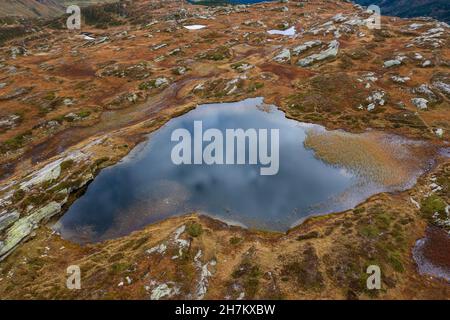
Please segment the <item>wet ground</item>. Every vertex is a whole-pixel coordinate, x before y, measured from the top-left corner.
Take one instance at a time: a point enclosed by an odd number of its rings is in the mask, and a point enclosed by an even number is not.
[[[428,227],[425,238],[418,240],[412,254],[418,266],[418,271],[423,274],[444,279],[450,282],[450,258],[448,254],[448,251],[450,247],[450,235],[442,229],[435,227]]]

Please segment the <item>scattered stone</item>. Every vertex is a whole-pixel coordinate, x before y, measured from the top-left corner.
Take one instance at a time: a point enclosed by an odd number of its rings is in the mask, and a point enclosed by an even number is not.
[[[243,22],[243,24],[246,26],[258,28],[265,28],[267,27],[262,21],[258,20],[256,21],[248,20]]]
[[[314,47],[316,47],[322,45],[323,42],[319,40],[312,40],[314,41],[310,41],[306,42],[303,44],[293,48],[292,51],[294,56],[299,55],[304,52]]]
[[[375,82],[378,81],[378,77],[376,76],[374,72],[370,72],[366,73],[363,77],[363,80],[371,82]]]
[[[437,102],[440,100],[439,98],[431,89],[427,84],[423,84],[418,87],[413,89],[413,93],[419,94],[424,96],[427,97],[428,100],[432,102]]]
[[[155,288],[152,291],[150,298],[152,300],[159,300],[164,297],[170,298],[171,297],[179,293],[179,289],[174,283],[170,282],[166,283],[164,283],[159,285]]]
[[[443,81],[436,81],[432,83],[433,87],[437,89],[449,98],[450,98],[450,84],[442,82]]]
[[[53,201],[29,215],[16,221],[7,231],[2,242],[0,242],[0,260],[10,251],[14,248],[24,239],[31,234],[31,233],[39,224],[43,220],[47,220],[49,219],[61,211],[61,203]]]
[[[413,58],[416,60],[423,60],[424,57],[419,53],[415,53]]]
[[[374,110],[376,106],[375,103],[371,103],[367,106],[367,110],[370,111]]]
[[[433,63],[429,60],[427,60],[422,63],[422,67],[429,67],[433,66]]]
[[[184,75],[187,71],[187,69],[186,68],[182,66],[180,66],[176,67],[173,71],[176,75]]]
[[[181,51],[181,49],[180,48],[176,48],[168,52],[168,55],[176,55],[180,53]]]
[[[419,209],[421,208],[420,204],[415,200],[411,197],[410,198],[411,202]]]
[[[238,64],[233,64],[231,67],[241,73],[251,69],[255,66],[252,65],[247,63],[236,63]]]
[[[10,129],[14,127],[21,121],[21,117],[19,115],[15,114],[13,114],[3,117],[0,118],[0,130]]]
[[[73,103],[75,103],[73,99],[69,98],[65,98],[63,101],[63,104],[66,106],[70,106],[75,104]]]
[[[23,56],[27,55],[28,51],[23,47],[11,47],[10,52],[11,50],[11,57],[12,59],[16,59],[18,55],[22,55]]]
[[[444,130],[442,128],[438,128],[434,130],[434,131],[437,137],[438,136],[440,138],[442,138],[444,134]]]
[[[337,14],[333,17],[330,19],[333,20],[335,22],[343,22],[347,20],[347,16],[346,18],[342,13],[339,13]]]
[[[0,96],[0,101],[9,100],[14,99],[25,94],[29,93],[32,89],[31,87],[20,87],[22,88],[17,88],[9,92],[8,94]]]
[[[383,91],[374,91],[366,100],[372,104],[383,106],[384,104],[385,106],[385,97],[386,93]]]
[[[338,53],[339,46],[339,42],[336,40],[332,40],[329,44],[327,49],[320,52],[321,53],[311,55],[303,59],[299,60],[297,64],[300,66],[304,67],[309,66],[314,63],[318,61],[321,61],[330,58],[336,57]]]
[[[156,79],[154,84],[156,88],[161,88],[159,87],[165,86],[169,84],[169,80],[166,78],[161,77]]]
[[[422,110],[424,110],[428,108],[427,103],[428,105],[428,100],[427,100],[423,98],[415,98],[411,99],[411,101],[416,107]]]
[[[413,41],[419,46],[427,48],[428,47],[434,48],[438,48],[444,45],[444,40],[440,38],[445,34],[445,29],[441,27],[436,27],[438,28],[434,28],[430,29],[414,39]]]
[[[146,251],[147,254],[151,254],[156,252],[157,253],[161,254],[161,255],[165,253],[167,248],[167,245],[163,243],[160,244],[147,250]]]
[[[162,43],[160,44],[154,45],[152,48],[153,52],[154,51],[158,50],[167,46],[167,45],[166,43]]]
[[[423,24],[418,23],[414,23],[410,25],[409,28],[411,30],[415,30],[419,29],[423,27]]]
[[[391,77],[392,81],[396,83],[403,84],[412,79],[409,77],[404,77],[395,75]]]
[[[403,63],[399,60],[395,59],[391,60],[389,60],[384,62],[384,66],[385,68],[389,68],[400,65]]]
[[[60,123],[58,121],[54,120],[50,120],[46,122],[45,122],[44,126],[46,129],[53,130],[59,127],[60,125]]]
[[[290,61],[291,57],[290,50],[286,48],[285,47],[282,51],[273,58],[274,61],[282,63],[285,62]]]

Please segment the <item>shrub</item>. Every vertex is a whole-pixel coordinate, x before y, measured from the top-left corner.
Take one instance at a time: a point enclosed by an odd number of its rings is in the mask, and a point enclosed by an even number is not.
[[[367,225],[360,228],[360,234],[366,237],[373,238],[377,237],[378,236],[380,232],[378,228],[375,226],[369,225]]]
[[[24,27],[20,26],[18,27],[10,27],[0,28],[0,45],[7,41],[12,39],[18,37],[22,36],[26,34],[26,30]]]
[[[399,254],[398,253],[394,253],[389,256],[389,261],[394,270],[398,272],[404,272],[404,267],[401,261],[401,258]]]
[[[60,166],[61,170],[64,171],[71,168],[73,166],[74,162],[74,160],[70,159],[63,161]]]
[[[12,197],[13,202],[15,203],[23,199],[25,196],[26,195],[24,190],[20,189],[16,190],[18,191],[15,191]]]
[[[232,245],[236,245],[240,243],[240,241],[241,243],[243,239],[239,237],[234,236],[230,238],[229,243]]]
[[[13,151],[18,149],[24,146],[25,142],[31,137],[32,133],[31,131],[27,131],[14,137],[8,140],[7,140],[0,145],[0,153],[4,153],[8,151]]]
[[[77,113],[77,116],[81,117],[79,118],[84,118],[88,117],[91,113],[90,111],[81,111]]]
[[[310,239],[317,238],[319,237],[319,233],[317,231],[313,231],[306,234],[303,234],[297,237],[297,241],[307,240]]]
[[[191,237],[197,237],[201,235],[203,231],[202,226],[201,224],[196,223],[192,223],[187,226],[186,231]]]
[[[421,201],[421,212],[423,217],[427,219],[432,219],[433,216],[436,212],[440,215],[446,214],[445,213],[446,204],[444,200],[437,195],[433,194]]]

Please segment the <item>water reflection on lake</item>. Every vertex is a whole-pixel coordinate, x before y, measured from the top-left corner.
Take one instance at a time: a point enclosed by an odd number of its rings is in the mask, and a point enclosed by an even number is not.
[[[85,194],[75,202],[55,226],[64,238],[79,242],[93,242],[125,235],[146,225],[168,217],[195,211],[208,214],[226,221],[235,221],[248,227],[279,231],[284,231],[308,216],[349,209],[375,193],[384,191],[382,187],[341,167],[332,166],[316,158],[313,151],[305,148],[303,143],[307,129],[313,125],[287,119],[283,113],[272,106],[265,106],[261,97],[232,103],[202,105],[182,116],[173,119],[151,135],[147,141],[141,144],[121,162],[102,171],[89,186]],[[185,128],[192,132],[195,120],[203,120],[203,129],[216,128],[224,132],[228,129],[279,129],[279,173],[272,176],[261,176],[259,165],[174,165],[171,160],[171,151],[176,142],[171,142],[171,133],[178,128]]]

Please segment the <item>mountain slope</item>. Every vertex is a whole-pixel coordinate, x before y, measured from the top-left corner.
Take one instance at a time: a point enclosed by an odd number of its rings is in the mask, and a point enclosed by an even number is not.
[[[114,2],[118,0],[84,0],[80,1],[68,0],[2,0],[0,4],[0,17],[11,16],[20,16],[37,18],[38,17],[42,17],[46,18],[50,17],[54,17],[64,13],[66,7],[72,4],[76,4],[83,6],[99,3],[110,2]]]
[[[447,0],[355,0],[356,3],[366,6],[373,4],[380,6],[383,15],[389,15],[403,17],[407,18],[421,16],[429,16],[450,24],[450,2]]]
[[[0,6],[0,16],[15,16],[38,17],[48,17],[57,15],[63,12],[63,6],[54,0],[3,0]]]

